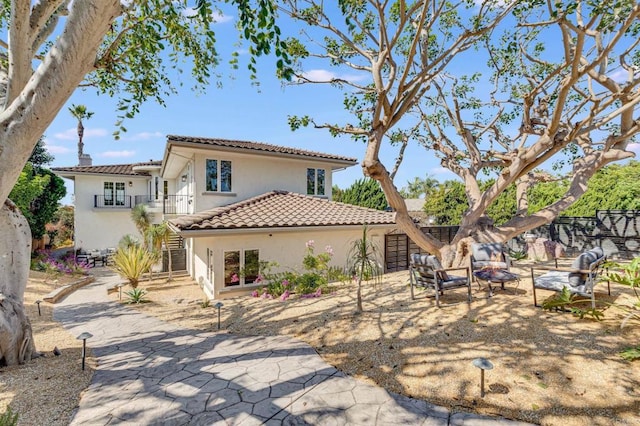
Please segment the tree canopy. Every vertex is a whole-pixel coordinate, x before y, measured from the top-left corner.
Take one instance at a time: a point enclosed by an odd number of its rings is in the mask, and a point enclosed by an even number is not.
[[[333,194],[333,201],[341,202],[379,210],[384,210],[387,206],[387,202],[384,194],[378,182],[372,179],[365,178],[356,180],[352,185],[345,189]]]
[[[573,205],[587,189],[587,181],[603,166],[634,156],[627,146],[640,131],[637,106],[640,101],[639,57],[640,3],[629,0],[615,2],[461,1],[431,0],[422,2],[386,1],[357,2],[342,0],[335,2],[285,0],[280,10],[305,29],[288,43],[291,55],[296,61],[296,84],[329,84],[344,91],[344,107],[353,118],[345,123],[324,122],[308,115],[290,116],[291,128],[309,125],[329,130],[333,134],[347,134],[365,142],[363,173],[379,181],[391,206],[397,211],[397,224],[422,248],[446,258],[446,265],[465,261],[457,255],[469,252],[456,246],[474,241],[503,241],[549,222]],[[398,147],[399,154],[392,170],[402,158],[407,143],[418,143],[445,168],[459,176],[468,207],[462,214],[459,231],[450,246],[421,233],[410,219],[385,160],[379,156],[383,143]],[[546,178],[535,170],[553,168],[569,176],[566,189],[556,200],[529,214],[528,188]],[[517,195],[518,205],[504,225],[495,227],[483,220],[492,205],[513,186]],[[317,67],[319,60],[336,71],[325,81],[314,81],[306,71],[310,67]]]

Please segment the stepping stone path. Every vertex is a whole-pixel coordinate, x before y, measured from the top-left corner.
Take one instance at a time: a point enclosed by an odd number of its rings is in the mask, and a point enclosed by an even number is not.
[[[96,270],[100,274],[95,283],[76,291],[55,307],[54,315],[75,337],[85,331],[94,335],[87,342],[97,360],[97,367],[89,387],[83,395],[70,425],[308,425],[525,425],[510,420],[465,413],[452,413],[442,407],[388,392],[382,388],[366,384],[347,376],[328,364],[307,344],[285,336],[236,336],[225,332],[213,333],[183,329],[114,302],[108,298],[106,289],[119,281],[116,276]]]

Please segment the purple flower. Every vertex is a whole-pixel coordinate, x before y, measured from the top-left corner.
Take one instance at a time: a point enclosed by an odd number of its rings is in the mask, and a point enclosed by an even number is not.
[[[321,289],[319,287],[315,293],[315,297],[320,297],[322,293]]]
[[[258,284],[262,282],[263,280],[263,276],[260,274],[259,273],[254,281],[254,283]]]
[[[315,243],[314,240],[309,240],[306,244],[306,246],[308,249],[313,248]]]
[[[239,278],[237,274],[233,274],[231,277],[231,283],[235,283],[239,282]]]
[[[289,281],[286,279],[285,278],[282,282],[282,286],[284,287],[288,287],[289,285]]]
[[[330,256],[333,256],[334,253],[332,247],[329,245],[328,244],[325,248],[326,253]]]
[[[256,298],[259,297],[259,294],[257,290],[254,290],[251,294],[251,296]]]
[[[288,290],[284,290],[286,291],[281,295],[280,300],[283,301],[284,301],[290,297],[290,294]]]

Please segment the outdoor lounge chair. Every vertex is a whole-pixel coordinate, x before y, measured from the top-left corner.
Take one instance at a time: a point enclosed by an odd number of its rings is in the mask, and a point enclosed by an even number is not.
[[[606,261],[606,257],[602,248],[596,247],[581,254],[574,260],[570,268],[551,268],[539,266],[532,267],[531,271],[534,305],[538,307],[537,300],[536,289],[543,289],[557,292],[561,292],[566,287],[570,293],[579,295],[590,299],[592,308],[595,308],[595,296],[594,287]],[[539,276],[535,276],[535,270],[548,271]],[[610,296],[610,284],[607,280],[608,293]]]
[[[471,273],[477,270],[488,268],[498,269],[502,270],[509,271],[511,266],[511,260],[505,249],[504,245],[500,243],[473,243],[471,246]]]
[[[471,280],[468,268],[454,268],[444,269],[437,258],[432,255],[411,254],[410,259],[410,276],[411,296],[412,300],[415,299],[414,292],[414,286],[419,286],[424,288],[433,290],[435,294],[436,304],[440,309],[440,296],[447,290],[466,287],[468,303],[472,301],[471,292]],[[465,276],[454,276],[447,273],[451,271],[465,271]]]

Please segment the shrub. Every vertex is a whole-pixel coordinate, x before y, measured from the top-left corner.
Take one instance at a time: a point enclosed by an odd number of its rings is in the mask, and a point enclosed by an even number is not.
[[[134,288],[124,293],[126,294],[128,298],[127,303],[134,304],[147,303],[148,299],[146,298],[147,292],[146,290],[138,288]]]
[[[7,409],[4,413],[0,414],[0,426],[16,426],[18,423],[18,417],[19,417],[18,413],[13,413],[11,407],[7,407]]]
[[[142,246],[132,246],[118,248],[113,257],[113,269],[120,275],[128,280],[131,287],[136,288],[142,274],[150,270],[154,260],[153,255]]]

